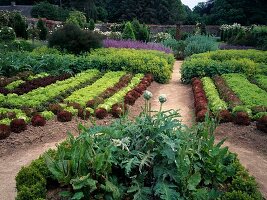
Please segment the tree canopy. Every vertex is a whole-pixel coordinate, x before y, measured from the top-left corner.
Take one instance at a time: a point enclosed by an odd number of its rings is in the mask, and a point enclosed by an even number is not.
[[[193,11],[196,15],[199,20],[204,22],[207,24],[226,24],[239,23],[243,25],[260,24],[267,24],[267,0],[234,0],[236,1],[230,0],[207,0],[209,1],[200,3],[195,7]]]

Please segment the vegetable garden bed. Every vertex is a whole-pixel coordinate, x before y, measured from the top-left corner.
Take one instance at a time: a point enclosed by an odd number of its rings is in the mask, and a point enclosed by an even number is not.
[[[9,136],[11,132],[19,132],[23,131],[27,128],[27,124],[31,124],[34,126],[44,126],[47,120],[53,119],[57,117],[58,121],[64,122],[72,120],[72,116],[78,116],[83,119],[87,119],[94,116],[98,118],[102,119],[110,113],[115,117],[120,117],[127,109],[127,105],[133,105],[137,98],[141,96],[145,89],[150,85],[153,80],[153,75],[133,74],[121,71],[113,72],[101,72],[95,69],[91,69],[77,74],[71,78],[70,75],[53,76],[39,74],[28,76],[24,80],[17,78],[12,81],[9,81],[6,85],[19,82],[9,93],[4,93],[0,94],[0,140]],[[11,91],[19,91],[16,93],[11,93]],[[30,87],[24,88],[25,85]]]

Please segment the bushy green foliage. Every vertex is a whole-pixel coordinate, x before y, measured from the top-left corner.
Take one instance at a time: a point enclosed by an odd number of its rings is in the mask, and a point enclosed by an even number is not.
[[[186,45],[184,52],[186,56],[189,56],[194,54],[203,53],[209,51],[214,51],[218,49],[218,44],[215,40],[214,38],[208,36],[200,35],[189,36],[185,41]]]
[[[26,19],[21,13],[17,12],[12,12],[11,15],[11,28],[12,26],[15,32],[17,37],[20,37],[26,39],[28,38],[27,30],[27,26]]]
[[[131,22],[127,22],[125,25],[122,35],[123,40],[124,39],[135,40],[136,38],[134,32],[133,27]]]
[[[50,20],[65,21],[66,19],[69,15],[69,11],[60,7],[54,5],[47,2],[41,2],[39,3],[34,5],[31,11],[31,13],[32,17],[39,18],[37,17],[46,18]]]
[[[2,27],[4,28],[0,28],[0,42],[7,42],[14,41],[16,37],[15,30],[14,32],[13,28],[9,27]]]
[[[177,59],[184,59],[185,55],[184,56],[184,51],[186,46],[185,42],[182,40],[177,41],[176,39],[171,38],[166,40],[165,40],[161,43],[165,46],[169,47],[173,50],[174,54]]]
[[[55,156],[50,153],[45,154],[46,164],[53,178],[57,180],[61,185],[73,189],[63,193],[64,197],[78,199],[98,198],[117,199],[183,199],[187,200],[214,199],[230,196],[236,192],[243,196],[258,197],[254,199],[262,200],[254,179],[249,176],[245,169],[241,167],[235,155],[229,152],[227,148],[221,146],[223,141],[216,145],[213,132],[216,128],[214,122],[208,119],[203,123],[192,129],[188,129],[177,119],[180,115],[173,110],[157,113],[153,115],[149,111],[140,115],[133,121],[123,118],[114,122],[108,126],[96,126],[89,128],[79,126],[80,134],[77,138],[70,134],[67,140],[58,146]],[[27,179],[26,175],[19,180]],[[46,172],[46,167],[42,170]]]
[[[31,43],[31,42],[24,40],[14,40],[16,41],[6,42],[0,43],[0,52],[7,53],[5,52],[18,51],[32,51],[36,46]]]
[[[95,23],[93,19],[90,19],[88,29],[89,27],[89,30],[93,31],[95,28]]]
[[[136,40],[147,42],[149,41],[149,34],[150,36],[148,28],[145,24],[140,24],[140,22],[136,19],[135,18],[132,22],[132,25]]]
[[[122,49],[116,49],[111,48],[107,49],[98,49],[93,52],[89,55],[88,60],[90,61],[90,65],[99,69],[105,69],[114,71],[121,70],[125,70],[133,72],[137,72],[146,74],[147,73],[152,73],[156,81],[160,83],[164,83],[168,82],[171,76],[172,71],[174,62],[174,57],[170,54],[166,54],[162,52],[150,50],[144,50]]]
[[[258,74],[260,75],[256,75],[254,78],[258,86],[266,91],[267,91],[267,76],[266,75],[262,75]]]
[[[48,30],[45,25],[44,21],[41,19],[39,19],[37,23],[37,27],[39,30],[39,39],[42,40],[46,40],[48,32]]]
[[[79,26],[80,28],[84,28],[86,23],[86,16],[84,15],[85,14],[79,11],[71,11],[69,14],[69,16],[66,21],[66,23],[71,24],[73,24]]]
[[[215,75],[219,75],[227,73],[245,73],[247,76],[252,77],[257,74],[267,74],[266,65],[267,67],[267,54],[265,51],[251,50],[220,50],[201,54],[193,55],[189,58],[183,63],[181,71],[182,75],[182,81],[188,84],[193,77],[202,77],[207,76],[211,77]]]
[[[150,50],[117,49],[107,48],[109,49],[98,49],[87,55],[80,56],[76,56],[68,54],[61,55],[55,50],[55,54],[47,53],[51,49],[41,48],[42,49],[30,53],[28,52],[11,52],[0,54],[0,73],[7,76],[10,76],[19,72],[20,71],[33,71],[34,73],[47,72],[53,74],[65,72],[72,72],[76,73],[88,69],[96,68],[102,70],[120,71],[123,70],[138,73],[151,73],[154,75],[156,82],[165,83],[170,79],[174,62],[174,58],[172,54],[166,54],[162,52]]]
[[[250,27],[241,26],[240,24],[236,24],[230,25],[222,25],[221,28],[221,40],[231,44],[238,45],[244,45],[257,47],[257,48],[265,50],[267,49],[267,26],[258,26],[254,25]]]
[[[50,36],[49,41],[49,47],[54,47],[59,49],[63,51],[66,50],[66,51],[71,53],[78,54],[84,52],[88,52],[92,49],[99,48],[102,46],[102,36],[96,33],[89,31],[85,31],[81,29],[76,25],[72,24],[67,24],[62,28],[57,30]]]
[[[16,177],[16,187],[18,191],[17,195],[16,200],[35,200],[39,198],[44,198],[45,200],[46,194],[46,190],[47,178],[51,176],[51,174],[46,165],[43,157],[40,157],[40,158],[34,161],[27,167],[22,167],[22,168],[19,172]]]

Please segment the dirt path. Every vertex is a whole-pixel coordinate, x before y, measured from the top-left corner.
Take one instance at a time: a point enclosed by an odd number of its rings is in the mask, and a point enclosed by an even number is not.
[[[14,200],[16,195],[15,182],[15,176],[22,166],[28,165],[33,160],[37,158],[41,154],[50,148],[54,148],[56,144],[63,140],[66,136],[66,131],[69,130],[73,133],[77,133],[77,120],[66,124],[62,124],[51,120],[44,128],[37,128],[31,127],[20,135],[14,135],[7,144],[0,144],[0,200]],[[254,176],[259,184],[262,192],[267,199],[267,154],[263,148],[266,146],[262,144],[254,146],[255,143],[259,144],[261,142],[266,144],[266,137],[262,135],[250,127],[242,127],[242,128],[227,124],[225,125],[220,125],[216,137],[219,140],[226,137],[230,139],[224,144],[228,146],[231,151],[237,153],[241,162],[250,172],[250,174]],[[166,94],[168,101],[164,104],[163,109],[166,110],[171,109],[180,110],[181,118],[184,123],[188,125],[194,124],[193,103],[193,95],[190,85],[183,85],[180,81],[180,72],[179,72],[182,62],[177,61],[174,66],[172,78],[168,84],[159,84],[155,82],[147,89],[153,93],[152,110],[158,110],[159,108],[158,96],[161,94]],[[139,114],[144,103],[143,98],[139,98],[134,107],[130,108],[130,118]],[[108,123],[109,119],[106,119],[102,124]],[[243,142],[242,138],[247,138]],[[253,137],[254,133],[259,134],[254,136]],[[247,135],[243,135],[245,131]],[[12,148],[8,148],[9,144]]]
[[[185,85],[181,83],[180,78],[181,78],[180,69],[182,62],[180,61],[176,61],[174,65],[174,68],[171,80],[168,84],[160,84],[156,83],[150,88],[153,94],[152,107],[153,110],[159,110],[160,104],[158,100],[158,98],[161,94],[165,94],[167,97],[167,102],[163,104],[163,110],[167,110],[171,109],[178,110],[182,117],[181,120],[187,125],[189,125],[193,123],[193,115],[194,117],[193,110],[194,106],[193,105],[193,97],[192,90],[190,85]]]

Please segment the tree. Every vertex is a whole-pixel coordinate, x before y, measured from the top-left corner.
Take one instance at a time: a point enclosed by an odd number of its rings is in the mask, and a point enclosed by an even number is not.
[[[48,30],[45,25],[44,21],[41,19],[39,19],[37,23],[37,28],[39,31],[39,39],[42,40],[46,40],[48,32]]]
[[[135,40],[136,39],[135,36],[131,22],[127,22],[125,25],[125,27],[122,34],[122,38],[125,39]]]
[[[85,13],[83,13],[79,11],[71,11],[69,16],[66,21],[66,23],[73,24],[74,24],[80,27],[81,28],[85,27],[86,22],[86,18],[84,14]]]

